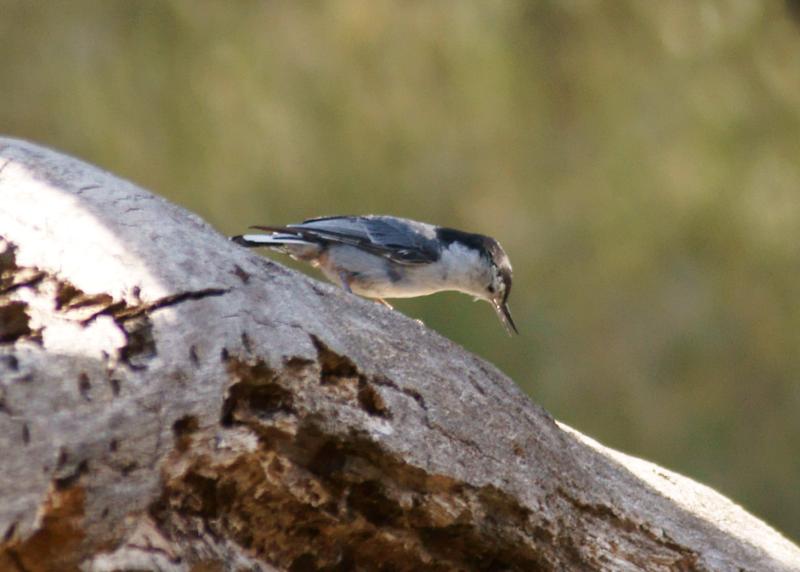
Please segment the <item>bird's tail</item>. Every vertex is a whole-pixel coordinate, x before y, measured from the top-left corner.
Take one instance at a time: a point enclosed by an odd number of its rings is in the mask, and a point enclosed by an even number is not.
[[[295,235],[276,233],[270,234],[249,234],[233,236],[230,240],[242,246],[249,247],[269,247],[278,249],[290,245],[306,245],[313,244],[308,241],[302,239]]]

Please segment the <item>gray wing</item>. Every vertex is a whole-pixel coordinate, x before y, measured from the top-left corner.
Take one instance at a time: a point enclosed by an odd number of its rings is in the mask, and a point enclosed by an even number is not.
[[[419,264],[437,261],[440,254],[436,237],[435,226],[402,218],[382,216],[339,216],[311,219],[299,224],[287,226],[291,229],[310,234],[329,241],[350,244],[402,264]]]

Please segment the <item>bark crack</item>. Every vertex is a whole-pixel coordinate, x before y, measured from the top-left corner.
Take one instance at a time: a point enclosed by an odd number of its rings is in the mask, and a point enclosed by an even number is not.
[[[649,541],[667,550],[675,555],[674,562],[676,569],[697,569],[699,559],[697,553],[673,540],[664,533],[658,534],[646,523],[638,523],[628,517],[621,515],[610,506],[601,504],[586,502],[569,493],[565,488],[559,486],[556,490],[559,495],[576,509],[585,514],[604,521],[623,534],[639,533],[644,535]]]
[[[12,164],[13,160],[10,158],[4,162],[2,166],[0,166],[0,175],[1,177],[4,171],[11,162]]]
[[[84,320],[84,324],[88,324],[100,316],[105,315],[110,315],[118,322],[122,322],[153,313],[158,310],[177,305],[190,300],[198,300],[210,297],[221,296],[231,291],[227,288],[216,288],[212,287],[199,290],[181,292],[163,297],[149,303],[130,306],[124,300],[113,302]]]

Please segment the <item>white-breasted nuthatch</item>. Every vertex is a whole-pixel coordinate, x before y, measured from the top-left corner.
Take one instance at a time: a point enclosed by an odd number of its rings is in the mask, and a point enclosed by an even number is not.
[[[279,227],[265,226],[251,226],[268,233],[235,236],[230,240],[247,247],[269,247],[318,267],[329,280],[340,285],[347,291],[384,302],[383,298],[400,298],[421,296],[448,290],[460,291],[490,302],[509,334],[518,333],[507,304],[512,282],[512,270],[509,259],[498,241],[490,237],[391,216],[363,216],[336,216],[310,219],[303,222]]]

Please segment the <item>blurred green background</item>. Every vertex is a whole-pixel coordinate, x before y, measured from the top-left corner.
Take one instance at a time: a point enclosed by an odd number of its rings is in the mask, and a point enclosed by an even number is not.
[[[494,235],[502,241],[516,268],[511,303],[522,336],[508,339],[489,306],[453,293],[397,303],[398,308],[497,364],[558,418],[613,447],[650,459],[715,487],[796,539],[800,538],[800,22],[792,4],[780,1],[718,0],[655,2],[637,0],[333,2],[83,1],[57,2],[0,0],[0,132],[50,145],[100,165],[197,212],[227,235],[254,223],[280,224],[324,214],[391,213]]]

